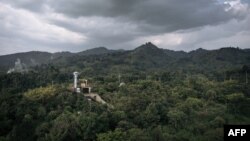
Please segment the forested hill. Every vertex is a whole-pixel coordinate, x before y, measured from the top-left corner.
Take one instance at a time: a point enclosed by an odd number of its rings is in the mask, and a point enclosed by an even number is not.
[[[0,141],[80,141],[169,141],[223,141],[223,124],[250,124],[250,77],[249,73],[250,53],[249,49],[229,48],[223,48],[216,50],[209,50],[199,49],[189,52],[167,50],[159,48],[151,43],[147,43],[129,51],[113,51],[102,47],[78,53],[63,52],[59,53],[33,52],[2,56],[0,58],[1,66],[0,81]],[[87,99],[80,93],[76,94],[72,92],[74,70],[79,72],[79,80],[87,79],[93,93],[97,94],[114,108]],[[12,71],[8,74],[3,68],[9,66]],[[17,58],[21,59],[13,64]]]
[[[0,67],[2,71],[6,71],[14,66],[14,63],[19,57],[20,61],[28,66],[35,66],[43,64],[47,64],[51,63],[57,65],[66,67],[73,66],[76,68],[84,69],[84,67],[90,67],[94,69],[97,68],[104,67],[107,69],[111,69],[115,66],[124,66],[120,68],[129,67],[129,68],[138,69],[150,69],[165,68],[169,70],[173,70],[180,69],[188,70],[192,69],[199,70],[212,70],[221,69],[226,70],[229,68],[239,68],[245,65],[249,66],[250,62],[250,53],[249,49],[244,49],[229,47],[227,47],[215,50],[209,50],[199,49],[188,52],[180,51],[175,51],[166,49],[162,49],[149,42],[138,47],[133,50],[126,51],[122,50],[110,50],[104,47],[102,47],[91,49],[77,53],[63,52],[54,53],[42,52],[34,52],[20,53],[8,55],[0,56]]]
[[[20,59],[22,63],[26,64],[28,66],[34,66],[43,64],[47,64],[53,62],[54,59],[62,58],[66,58],[70,56],[78,55],[83,56],[92,55],[103,54],[120,51],[121,50],[115,51],[117,50],[110,50],[104,47],[99,47],[91,49],[76,53],[66,52],[59,52],[53,53],[45,52],[35,51],[20,53],[6,55],[0,56],[0,68],[5,70],[11,68],[9,67],[13,67],[17,59]]]

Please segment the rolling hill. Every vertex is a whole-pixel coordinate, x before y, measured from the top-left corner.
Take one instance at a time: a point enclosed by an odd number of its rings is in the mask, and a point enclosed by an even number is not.
[[[98,69],[107,72],[115,68],[127,70],[148,70],[153,69],[164,68],[168,70],[175,71],[176,69],[187,70],[193,69],[202,71],[203,70],[210,71],[214,70],[219,69],[225,70],[229,68],[239,68],[245,65],[250,65],[250,54],[249,49],[243,49],[230,47],[226,47],[215,50],[211,50],[199,49],[188,52],[180,51],[175,51],[166,49],[162,49],[149,42],[138,47],[133,50],[110,50],[104,47],[100,47],[83,51],[78,53],[64,52],[53,53],[32,51],[32,52],[20,53],[8,55],[0,56],[0,67],[2,71],[6,71],[14,66],[14,62],[19,58],[22,62],[29,67],[44,64],[53,64],[56,66],[66,68],[68,67],[74,69],[83,69],[87,68]]]

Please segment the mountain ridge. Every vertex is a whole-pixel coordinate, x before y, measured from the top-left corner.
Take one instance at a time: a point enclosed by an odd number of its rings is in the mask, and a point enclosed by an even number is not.
[[[131,65],[137,68],[143,69],[148,68],[157,68],[161,67],[170,68],[177,68],[181,69],[186,68],[190,68],[190,66],[201,67],[205,68],[209,66],[216,68],[221,68],[225,66],[238,66],[246,64],[249,65],[250,59],[250,53],[249,49],[244,49],[229,47],[224,47],[219,49],[213,50],[206,50],[200,48],[189,52],[181,51],[177,51],[166,49],[159,48],[155,45],[150,42],[141,45],[132,50],[112,50],[105,47],[99,47],[75,53],[67,52],[58,52],[54,53],[34,51],[22,53],[18,53],[0,56],[0,68],[4,71],[6,71],[14,66],[15,61],[18,59],[23,63],[29,67],[45,64],[51,63],[55,64],[59,62],[62,66],[67,67],[67,65],[73,64],[78,62],[84,66],[86,59],[89,64],[94,63],[95,59],[98,63],[95,65],[106,64],[106,66],[114,63],[117,65]]]

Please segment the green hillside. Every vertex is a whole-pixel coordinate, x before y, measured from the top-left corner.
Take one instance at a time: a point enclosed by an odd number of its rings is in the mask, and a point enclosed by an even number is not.
[[[200,49],[189,52],[173,51],[161,49],[149,42],[133,50],[127,51],[116,51],[86,54],[64,52],[51,59],[51,53],[42,54],[48,58],[41,57],[40,64],[30,65],[27,72],[14,72],[7,74],[4,70],[0,74],[0,140],[7,141],[23,140],[28,141],[80,141],[166,141],[223,141],[223,124],[250,124],[250,88],[249,79],[250,53],[248,49],[230,48],[223,48],[216,50],[208,50]],[[88,99],[81,94],[72,93],[73,77],[73,71],[79,71],[79,79],[87,79],[92,88],[92,92],[100,95],[111,107]],[[25,53],[20,56],[12,55],[1,57],[7,60],[14,60],[18,57],[26,63],[25,58],[34,57],[40,58],[36,56]],[[1,68],[6,66],[0,64]],[[40,54],[34,52],[30,54]]]

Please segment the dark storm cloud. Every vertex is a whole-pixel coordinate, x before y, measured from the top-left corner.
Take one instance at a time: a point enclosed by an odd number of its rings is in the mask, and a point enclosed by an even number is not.
[[[95,24],[91,26],[85,25],[85,22],[81,22],[81,24],[75,24],[75,22],[70,20],[68,21],[62,21],[55,19],[51,19],[50,21],[54,24],[63,27],[72,31],[77,32],[85,33],[86,36],[88,36],[89,42],[95,43],[98,45],[102,46],[103,44],[106,45],[114,45],[118,44],[132,40],[137,37],[146,34],[139,31],[138,31],[137,27],[133,27],[133,25],[131,25],[124,23],[118,22],[114,20],[110,19],[109,20],[101,18],[94,18],[93,21],[95,21]],[[107,25],[103,24],[101,23],[107,23]],[[91,21],[93,20],[88,20]]]
[[[17,7],[25,8],[26,9],[37,12],[41,12],[46,7],[63,14],[73,18],[84,17],[103,17],[112,18],[118,21],[121,21],[125,23],[130,23],[138,25],[138,31],[150,34],[158,34],[168,32],[172,32],[178,30],[183,30],[210,25],[216,25],[221,23],[226,22],[232,19],[240,19],[244,18],[245,14],[237,13],[232,10],[225,11],[225,8],[231,6],[228,4],[224,4],[224,0],[188,0],[190,1],[182,0],[34,0],[2,0],[5,2]],[[231,0],[225,0],[228,1],[233,1]],[[71,28],[76,28],[74,27],[68,27]]]
[[[111,17],[115,17],[119,16],[126,15],[131,12],[133,12],[133,7],[137,5],[140,1],[144,1],[142,0],[74,0],[70,1],[66,0],[59,0],[57,1],[51,1],[50,5],[57,11],[60,12],[67,14],[71,16],[77,16],[75,17],[84,16],[98,16]]]
[[[63,50],[76,51],[81,51],[85,49],[100,46],[106,46],[113,49],[122,48],[124,49],[133,48],[145,42],[151,41],[160,47],[167,48],[188,50],[204,46],[208,48],[211,46],[221,47],[217,45],[227,46],[230,39],[237,40],[239,44],[246,48],[249,45],[250,41],[246,40],[249,36],[250,30],[249,24],[250,20],[249,9],[249,0],[154,0],[0,0],[0,52],[3,54],[25,50],[34,50],[59,51]],[[10,47],[16,49],[9,49]]]
[[[15,7],[19,8],[23,8],[31,11],[39,12],[43,11],[43,9],[46,4],[49,0],[4,0],[0,0],[0,2],[3,1],[2,2],[10,4]]]
[[[160,32],[169,32],[177,30],[193,28],[202,26],[207,25],[215,25],[220,23],[225,22],[233,18],[239,19],[243,17],[236,14],[231,11],[225,11],[226,4],[219,4],[218,0],[188,0],[190,1],[182,0],[104,0],[83,0],[75,0],[71,1],[65,0],[59,0],[57,1],[51,1],[51,6],[58,12],[60,12],[69,16],[78,17],[84,16],[86,17],[91,16],[110,17],[115,18],[140,25],[140,28],[144,30],[148,30],[152,33],[153,32],[159,33]]]

